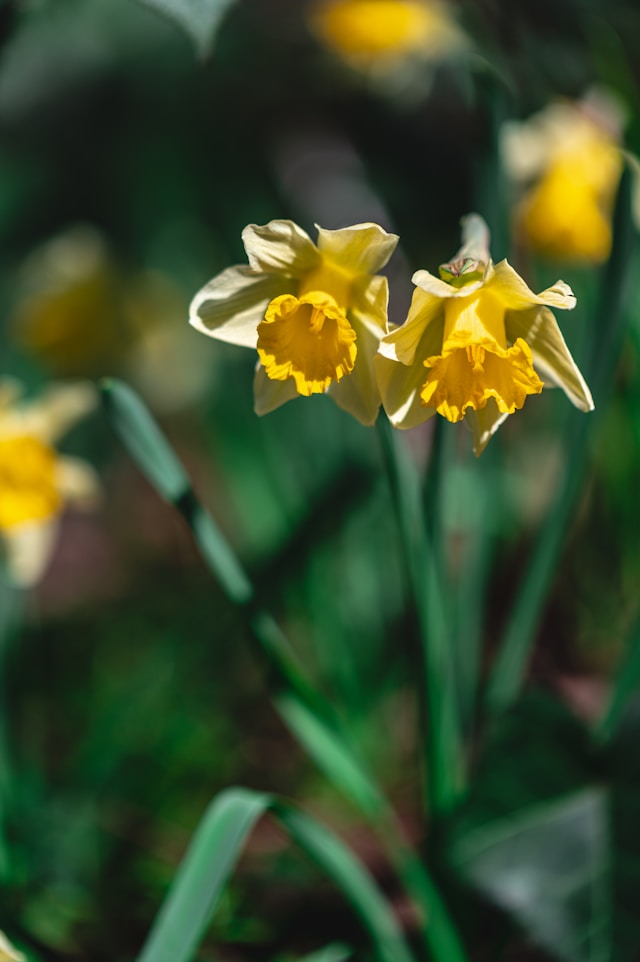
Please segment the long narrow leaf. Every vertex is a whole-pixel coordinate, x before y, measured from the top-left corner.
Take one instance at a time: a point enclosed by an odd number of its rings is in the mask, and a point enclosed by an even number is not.
[[[413,962],[413,958],[391,909],[366,869],[339,838],[312,818],[290,805],[281,802],[266,794],[236,788],[225,791],[214,800],[202,819],[137,962],[189,962],[206,932],[221,894],[241,854],[247,839],[259,818],[270,810],[294,842],[302,848],[342,892],[368,931],[380,962]]]
[[[616,678],[607,708],[596,730],[596,736],[599,741],[607,741],[614,734],[632,695],[640,689],[640,621],[638,621],[633,630],[626,656]]]

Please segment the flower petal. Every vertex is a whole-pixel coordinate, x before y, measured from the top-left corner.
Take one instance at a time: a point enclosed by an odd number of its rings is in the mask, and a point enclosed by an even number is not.
[[[576,299],[570,287],[564,282],[559,280],[551,287],[536,295],[514,269],[509,265],[507,261],[503,260],[495,266],[495,272],[493,278],[486,285],[494,295],[498,297],[503,305],[508,310],[525,310],[537,304],[568,310],[573,309],[576,304]]]
[[[356,319],[358,332],[362,325],[379,338],[387,333],[388,325],[387,312],[388,308],[389,290],[387,278],[379,276],[363,277],[353,283],[351,294],[351,305],[347,315]]]
[[[399,361],[405,365],[412,364],[419,344],[427,328],[438,318],[444,319],[444,311],[445,303],[442,297],[417,287],[413,294],[411,305],[407,318],[404,324],[383,337],[380,343],[379,353],[389,359]],[[441,341],[432,353],[440,353]],[[439,326],[441,337],[443,328]],[[431,355],[425,354],[422,359]],[[443,285],[451,290],[448,285]]]
[[[58,518],[41,523],[31,523],[14,526],[3,531],[2,540],[9,576],[13,583],[22,587],[27,587],[36,583],[42,575],[51,557],[58,528]]]
[[[259,417],[270,413],[289,401],[300,396],[296,389],[295,382],[291,377],[285,381],[272,380],[268,377],[262,365],[258,362],[254,379],[254,410]]]
[[[320,259],[318,251],[306,232],[293,222],[288,220],[274,220],[263,226],[251,224],[243,229],[242,238],[251,270],[259,272],[278,273],[297,278],[315,267]]]
[[[290,292],[292,286],[285,278],[263,273],[256,273],[246,266],[234,266],[223,271],[207,283],[196,295],[190,305],[189,323],[200,332],[234,345],[255,348],[257,343],[257,327],[263,317],[268,304],[275,296]]]
[[[594,407],[592,395],[565,342],[553,313],[547,307],[533,307],[527,311],[510,311],[506,313],[505,322],[507,335],[511,341],[521,336],[529,345],[531,349],[535,368],[545,379],[562,388],[572,403],[581,410],[590,412]]]
[[[26,958],[23,953],[19,952],[9,941],[2,931],[0,931],[0,962],[26,962]]]
[[[376,369],[383,406],[390,420],[394,426],[402,429],[414,427],[428,419],[436,413],[435,409],[422,403],[420,392],[428,376],[423,361],[442,348],[444,318],[442,314],[439,320],[423,329],[414,352],[413,364],[407,365],[390,359],[380,353],[376,360]]]
[[[97,474],[89,464],[78,458],[63,456],[57,459],[55,467],[55,479],[56,487],[65,502],[83,509],[91,509],[100,501],[101,488]]]
[[[369,327],[357,322],[355,317],[352,317],[357,334],[357,344],[358,352],[354,368],[349,375],[330,385],[328,392],[338,406],[350,414],[363,424],[369,426],[376,422],[381,402],[374,361],[378,347],[380,334],[372,332]]]
[[[496,433],[501,424],[509,417],[508,412],[500,412],[494,398],[489,398],[485,406],[479,410],[467,409],[464,421],[472,432],[474,453],[477,457],[483,452],[492,436]]]
[[[73,384],[64,384],[54,385],[45,390],[38,399],[26,402],[0,414],[0,427],[3,434],[10,435],[22,434],[36,437],[50,444],[54,443],[68,431],[76,422],[95,408],[97,403],[97,394],[95,388],[88,382],[78,382]]]
[[[316,225],[318,232],[318,248],[325,256],[345,270],[355,275],[362,274],[374,274],[387,263],[397,245],[399,239],[398,235],[387,233],[379,225],[372,223],[364,223],[336,230],[327,230]]]

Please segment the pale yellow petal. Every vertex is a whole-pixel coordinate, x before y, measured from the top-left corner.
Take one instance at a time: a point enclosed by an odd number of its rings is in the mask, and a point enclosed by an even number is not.
[[[445,300],[438,296],[417,287],[413,294],[412,300],[408,315],[404,324],[383,337],[380,344],[379,353],[384,357],[401,362],[405,365],[412,364],[419,344],[426,330],[436,320],[444,320]],[[433,352],[439,353],[442,341]],[[439,325],[440,337],[442,337],[443,326]]]
[[[562,388],[572,403],[582,411],[591,411],[594,406],[592,395],[565,342],[553,313],[547,307],[534,307],[527,311],[510,311],[506,313],[505,322],[508,337],[512,341],[519,337],[523,338],[531,348],[535,368],[544,380]]]
[[[496,433],[501,424],[509,417],[509,413],[500,411],[494,398],[489,398],[485,406],[477,410],[468,409],[464,420],[471,431],[473,438],[473,447],[474,453],[477,457],[483,452],[492,436]]]
[[[52,444],[68,432],[75,423],[95,409],[98,400],[96,389],[88,382],[52,385],[43,392],[38,399],[26,402],[0,414],[0,430],[3,434],[33,436]]]
[[[351,318],[357,333],[358,354],[352,373],[329,386],[328,392],[339,407],[350,414],[363,424],[368,426],[374,424],[377,418],[381,402],[374,362],[379,342],[379,334],[374,333],[367,327],[357,322],[356,317]]]
[[[495,266],[495,272],[490,282],[485,285],[500,301],[507,310],[526,310],[534,305],[546,305],[557,308],[570,310],[576,306],[576,299],[570,287],[564,282],[559,280],[551,287],[537,295],[532,291],[516,271],[509,265],[507,261],[503,260]]]
[[[0,962],[25,962],[26,957],[12,945],[2,931],[0,931]]]
[[[67,456],[62,456],[56,459],[55,470],[55,485],[65,503],[87,510],[94,508],[100,502],[101,488],[97,474],[91,465],[81,459]]]
[[[289,401],[300,396],[297,391],[294,380],[290,379],[283,381],[273,380],[268,377],[262,365],[258,363],[254,378],[254,410],[259,417],[272,412]]]
[[[423,329],[414,353],[414,360],[409,366],[379,354],[376,360],[376,370],[383,406],[392,424],[399,428],[411,428],[425,421],[436,413],[434,408],[424,405],[419,394],[428,376],[423,361],[441,350],[442,343],[444,318],[441,314],[439,320]]]
[[[289,220],[274,220],[263,226],[251,224],[242,231],[242,238],[251,270],[270,273],[279,273],[289,277],[299,278],[318,264],[320,257],[317,249],[305,231]]]
[[[257,327],[263,317],[268,304],[275,296],[292,291],[293,285],[284,278],[271,274],[257,273],[245,266],[236,266],[224,270],[205,285],[191,301],[189,322],[196,330],[220,340],[239,346],[255,348],[257,343]]]
[[[348,314],[355,317],[357,321],[357,331],[363,326],[379,339],[388,332],[388,319],[387,315],[389,294],[387,277],[377,276],[364,277],[354,282],[351,294],[351,305]]]
[[[336,230],[327,230],[316,225],[318,230],[318,248],[323,255],[353,275],[366,274],[374,274],[386,264],[397,245],[399,239],[397,235],[385,232],[379,225],[372,223],[364,223]]]
[[[9,577],[14,584],[23,587],[32,586],[41,578],[49,562],[53,550],[58,527],[58,518],[43,522],[24,524],[5,529],[2,534],[2,541]]]

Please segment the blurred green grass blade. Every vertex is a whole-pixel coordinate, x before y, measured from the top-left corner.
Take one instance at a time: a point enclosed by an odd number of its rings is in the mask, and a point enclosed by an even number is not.
[[[426,749],[426,777],[429,808],[434,814],[445,812],[453,806],[461,794],[464,777],[463,753],[451,648],[447,625],[442,579],[437,565],[444,560],[436,558],[429,542],[422,502],[422,492],[417,470],[410,460],[408,453],[386,418],[380,416],[376,424],[396,512],[411,594],[418,618],[421,649],[419,656],[422,674],[420,681],[421,719]]]
[[[138,0],[142,5],[154,10],[172,21],[187,34],[193,43],[199,56],[204,59],[210,52],[218,29],[227,11],[236,0]]]
[[[322,720],[299,699],[285,692],[276,696],[276,702],[279,712],[308,753],[336,786],[340,788],[343,794],[351,798],[364,813],[371,817],[379,816],[385,811],[386,802],[374,784],[354,761],[352,754],[347,749],[345,743],[338,739]]]
[[[318,822],[298,809],[276,801],[273,806],[273,812],[289,835],[333,881],[345,895],[371,936],[377,955],[382,962],[409,962],[413,958],[390,907],[376,886],[368,872],[342,841]]]
[[[190,962],[210,922],[222,891],[233,871],[249,835],[260,817],[270,810],[293,841],[306,852],[342,892],[370,934],[380,962],[414,962],[391,909],[365,868],[338,837],[311,818],[289,805],[276,801],[267,794],[236,788],[223,792],[212,802],[197,829],[137,962]]]
[[[630,699],[640,688],[640,619],[636,624],[632,633],[627,652],[614,684],[606,710],[595,731],[596,739],[601,742],[608,741],[615,733]]]
[[[155,921],[137,962],[188,962],[193,956],[209,924],[221,893],[237,862],[247,838],[257,821],[267,809],[271,800],[269,795],[232,788],[218,796],[210,805],[199,825],[173,881],[168,895]]]
[[[583,485],[592,416],[573,411],[567,421],[566,448],[566,473],[557,498],[541,528],[502,639],[487,691],[487,704],[493,712],[503,711],[516,699],[524,683],[529,655],[575,507]],[[596,417],[599,406],[605,404],[625,332],[625,308],[632,271],[635,238],[632,221],[631,200],[631,172],[625,167],[618,191],[615,208],[612,252],[602,275],[599,300],[592,324],[591,374],[588,378],[596,404]]]
[[[347,946],[340,943],[332,943],[332,944],[305,956],[298,962],[346,962],[353,957],[353,951]]]
[[[218,528],[196,499],[184,468],[148,410],[139,397],[128,385],[116,379],[106,379],[100,387],[107,417],[137,465],[155,489],[181,512],[192,529],[207,564],[230,599],[236,604],[245,604],[251,599],[253,592],[249,579]]]

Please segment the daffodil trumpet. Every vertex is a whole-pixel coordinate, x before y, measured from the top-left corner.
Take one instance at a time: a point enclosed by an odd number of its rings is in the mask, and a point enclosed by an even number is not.
[[[494,266],[489,254],[489,231],[481,217],[473,214],[463,219],[463,245],[453,260],[441,266],[437,277],[422,269],[412,276],[416,288],[405,324],[381,338],[377,370],[384,408],[392,423],[399,428],[411,428],[438,414],[453,422],[464,420],[472,430],[475,454],[480,454],[493,434],[509,415],[522,408],[528,396],[540,393],[545,385],[560,385],[574,405],[587,412],[593,408],[592,396],[566,345],[551,308],[571,310],[577,303],[570,287],[562,281],[536,295],[505,259]]]

